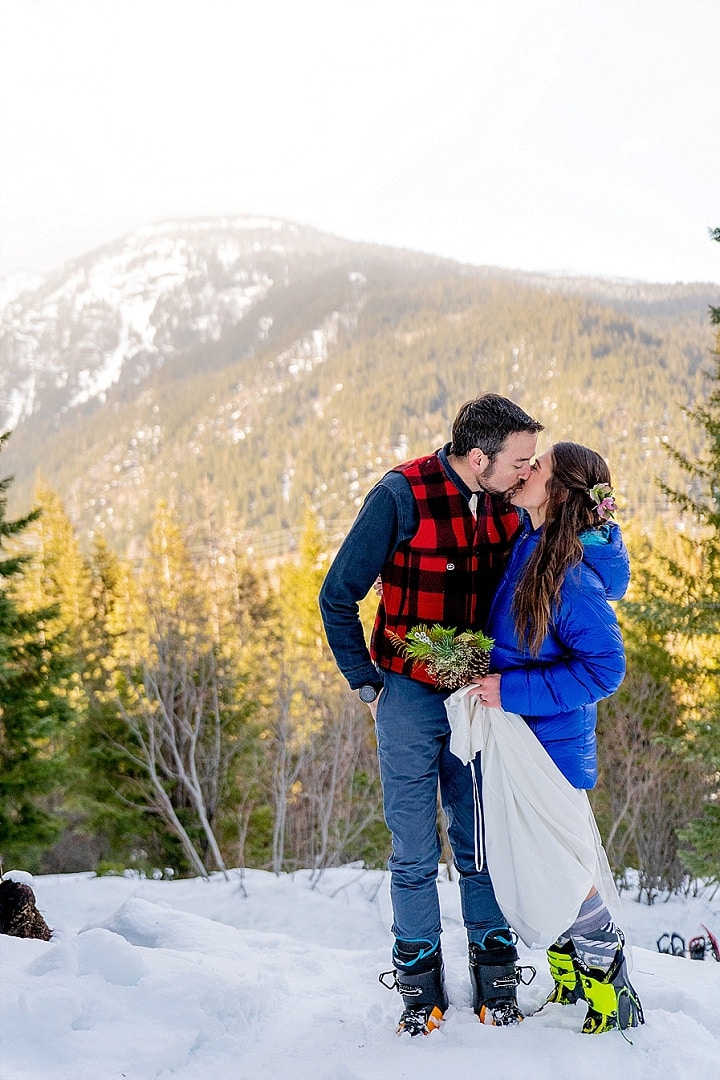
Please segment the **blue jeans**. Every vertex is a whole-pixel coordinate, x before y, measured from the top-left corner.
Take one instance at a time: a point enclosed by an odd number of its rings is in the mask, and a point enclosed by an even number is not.
[[[500,910],[487,867],[476,870],[475,833],[475,814],[471,765],[465,765],[449,750],[450,732],[444,702],[448,694],[401,675],[383,671],[384,687],[377,704],[376,727],[385,819],[392,836],[392,852],[388,865],[391,875],[391,896],[394,920],[391,932],[402,940],[437,940],[442,928],[436,878],[441,851],[437,828],[437,793],[439,780],[442,805],[448,820],[448,833],[460,882],[461,909],[469,940],[480,944],[486,930],[508,926]],[[481,793],[480,766],[476,758],[476,779]]]

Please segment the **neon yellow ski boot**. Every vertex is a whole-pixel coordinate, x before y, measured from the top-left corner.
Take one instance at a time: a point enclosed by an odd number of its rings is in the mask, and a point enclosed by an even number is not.
[[[588,1003],[588,1010],[582,1029],[583,1033],[595,1034],[618,1029],[623,1031],[631,1027],[636,1027],[644,1023],[643,1010],[638,996],[629,979],[623,949],[623,939],[620,933],[620,941],[613,961],[608,971],[587,967],[579,957],[576,962],[584,995]]]
[[[585,997],[582,984],[576,964],[576,954],[572,941],[564,945],[555,945],[547,950],[547,958],[554,985],[546,1003],[557,1003],[563,1005],[569,1005],[574,1004]]]

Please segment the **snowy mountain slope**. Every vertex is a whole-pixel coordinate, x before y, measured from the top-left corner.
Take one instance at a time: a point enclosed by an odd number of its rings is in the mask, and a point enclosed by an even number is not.
[[[706,305],[715,298],[702,286],[654,286],[521,275],[489,268],[466,267],[427,255],[352,243],[286,221],[239,217],[163,223],[146,227],[63,267],[42,281],[0,283],[0,431],[13,430],[0,462],[0,476],[13,475],[10,512],[24,513],[31,507],[38,475],[58,493],[85,543],[101,532],[120,554],[141,555],[152,515],[161,498],[173,504],[183,522],[196,523],[213,511],[219,524],[256,551],[271,554],[292,550],[309,504],[326,524],[331,540],[347,528],[371,483],[400,460],[443,443],[458,404],[486,388],[510,395],[545,422],[548,439],[580,436],[613,458],[628,511],[650,520],[662,507],[653,480],[668,468],[663,444],[688,428],[681,406],[696,399],[710,339]]]
[[[0,429],[14,428],[21,421],[50,408],[63,412],[90,401],[104,402],[108,389],[127,377],[138,383],[149,371],[171,361],[180,351],[218,341],[224,331],[239,324],[279,281],[287,281],[293,257],[325,254],[338,246],[329,238],[281,221],[240,218],[226,221],[216,219],[140,228],[123,240],[64,267],[37,288],[26,288],[0,305]]]

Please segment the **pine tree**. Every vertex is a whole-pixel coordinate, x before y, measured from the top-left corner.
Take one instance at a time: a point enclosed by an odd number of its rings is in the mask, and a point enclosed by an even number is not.
[[[86,628],[87,642],[82,679],[87,708],[83,720],[74,727],[69,753],[76,777],[75,794],[83,815],[83,829],[89,836],[98,861],[87,869],[136,867],[145,870],[174,864],[178,857],[176,843],[157,830],[157,822],[148,814],[143,800],[138,806],[138,791],[144,788],[145,772],[128,754],[128,732],[117,700],[127,701],[126,670],[132,670],[134,654],[132,639],[135,627],[143,624],[145,613],[140,598],[140,591],[130,569],[99,537],[89,560],[91,576],[89,595],[92,611]]]
[[[679,624],[696,639],[695,669],[699,676],[696,686],[702,696],[693,730],[696,743],[696,754],[708,770],[710,790],[702,815],[681,833],[684,861],[692,873],[720,881],[720,814],[717,807],[720,794],[720,306],[710,306],[710,322],[717,327],[709,394],[706,402],[690,412],[690,416],[705,433],[707,450],[701,462],[687,470],[694,483],[689,496],[674,499],[694,514],[702,530],[696,542],[697,561],[694,572],[683,574],[688,587],[686,601],[676,607]],[[720,227],[711,230],[711,238],[720,244]]]
[[[267,725],[267,710],[275,699],[276,686],[271,656],[277,655],[280,636],[280,598],[267,569],[242,540],[242,523],[234,519],[220,530],[210,506],[205,505],[202,519],[193,534],[194,543],[203,553],[196,569],[209,605],[211,633],[216,645],[220,673],[224,684],[234,687],[231,695],[238,721],[233,732],[233,760],[228,776],[228,791],[219,827],[223,845],[236,865],[269,866],[272,843],[273,815],[269,794],[271,769]]]
[[[247,720],[252,707],[244,695],[244,681],[236,656],[226,649],[216,633],[224,621],[223,605],[215,595],[213,619],[205,583],[191,558],[176,517],[165,504],[158,505],[141,582],[144,611],[129,636],[132,652],[120,668],[112,704],[123,723],[115,731],[114,746],[127,761],[121,796],[149,814],[180,844],[183,865],[206,877],[209,867],[225,870],[226,858],[221,841],[231,831],[237,797],[237,760],[246,747]]]
[[[360,858],[376,861],[378,845],[388,841],[381,814],[381,800],[370,713],[347,687],[338,672],[323,633],[317,598],[327,567],[327,553],[323,535],[313,514],[307,511],[297,558],[283,565],[279,573],[280,637],[275,653],[268,658],[274,674],[274,695],[266,712],[272,772],[273,836],[272,867],[276,871],[310,866],[320,872],[325,866]]]
[[[13,478],[0,480],[0,551],[12,544],[15,550],[0,560],[0,852],[6,868],[21,865],[26,869],[38,870],[40,853],[58,833],[59,823],[49,809],[47,797],[61,780],[60,768],[52,753],[55,735],[72,714],[63,686],[68,674],[61,655],[62,641],[53,631],[58,612],[57,606],[34,606],[24,601],[21,591],[31,558],[19,550],[25,532],[39,517],[38,509],[12,522],[6,518],[7,493]],[[10,436],[6,433],[0,437],[0,452]]]
[[[82,817],[77,798],[81,777],[71,759],[71,749],[77,726],[83,723],[87,707],[87,696],[84,690],[84,672],[89,645],[88,632],[92,617],[90,567],[82,553],[71,522],[58,495],[43,480],[36,484],[34,503],[41,513],[26,533],[26,548],[32,554],[23,582],[23,594],[28,605],[53,609],[55,614],[45,630],[56,638],[55,660],[65,673],[58,691],[64,697],[68,710],[68,722],[56,733],[51,749],[53,759],[65,778],[62,785],[49,794],[49,802],[64,827],[56,842],[43,856],[42,869],[47,872],[70,872],[91,868],[92,859],[82,827]]]
[[[667,559],[677,555],[680,540],[674,532],[658,526],[651,540],[626,528],[625,535],[632,558],[633,571],[630,597],[642,597],[642,602],[625,601],[619,609],[627,660],[626,678],[616,694],[601,703],[598,712],[600,778],[591,798],[613,869],[620,875],[628,868],[636,869],[640,896],[651,902],[658,893],[678,890],[687,874],[679,856],[677,832],[699,814],[706,786],[705,769],[688,751],[692,708],[687,698],[684,663],[668,635],[658,631],[656,617],[645,600],[656,593]]]
[[[672,654],[676,675],[676,690],[684,709],[687,738],[679,744],[683,752],[702,765],[706,783],[705,808],[697,820],[682,830],[683,861],[692,874],[720,880],[720,816],[717,812],[717,801],[720,794],[720,328],[716,333],[711,369],[707,372],[708,393],[702,402],[685,412],[703,437],[703,449],[696,460],[674,447],[669,453],[686,479],[682,487],[659,484],[670,503],[680,509],[684,533],[679,537],[680,553],[664,555],[661,568],[650,575],[645,598],[629,607],[647,628],[648,641],[659,643]],[[711,325],[720,327],[720,307],[710,306]],[[713,229],[710,238],[720,243],[720,229]]]

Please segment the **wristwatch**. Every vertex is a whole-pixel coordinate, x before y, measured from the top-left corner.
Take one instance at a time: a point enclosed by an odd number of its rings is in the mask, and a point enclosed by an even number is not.
[[[361,701],[368,704],[374,702],[378,696],[381,689],[382,689],[382,685],[365,684],[359,688],[359,696]]]

